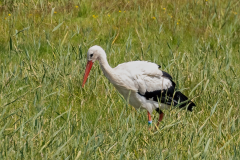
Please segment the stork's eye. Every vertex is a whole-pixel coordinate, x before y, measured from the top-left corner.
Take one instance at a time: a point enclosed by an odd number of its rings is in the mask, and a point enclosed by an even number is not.
[[[94,54],[90,54],[91,59],[93,55]]]

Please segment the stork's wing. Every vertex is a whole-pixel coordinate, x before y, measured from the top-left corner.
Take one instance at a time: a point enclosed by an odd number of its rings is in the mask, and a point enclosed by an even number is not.
[[[154,76],[144,75],[144,74],[140,76],[136,79],[136,83],[137,83],[139,87],[139,92],[137,93],[144,97],[148,100],[150,100],[163,103],[168,105],[172,105],[176,106],[180,103],[182,103],[179,107],[181,108],[189,104],[188,108],[191,112],[193,106],[195,106],[195,104],[190,101],[188,101],[188,98],[183,94],[179,91],[176,91],[176,86],[172,79],[172,77],[166,72],[158,70],[163,74],[159,74],[162,76]]]
[[[175,84],[171,79],[170,80],[171,76],[168,76],[166,77],[162,75],[170,75],[165,72],[158,70],[163,73],[157,76],[142,75],[137,77],[136,82],[138,85],[138,90],[140,95],[145,97],[147,100],[151,100],[163,103],[170,105],[172,103],[176,105],[177,103],[177,102],[174,98]]]

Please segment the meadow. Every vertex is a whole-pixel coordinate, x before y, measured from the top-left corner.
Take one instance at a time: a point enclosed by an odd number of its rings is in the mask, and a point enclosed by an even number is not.
[[[111,1],[103,0],[0,0],[0,159],[209,159],[240,159],[240,119],[239,115],[240,69],[240,0],[161,0],[115,0]],[[171,110],[164,111],[165,116],[158,129],[149,131],[147,121],[147,110],[139,111],[130,106],[104,76],[98,63],[94,65],[84,89],[81,86],[86,63],[86,55],[88,48],[94,45],[101,45],[106,52],[109,63],[113,68],[122,62],[141,60],[154,62],[162,66],[161,69],[171,74],[178,87],[182,92],[193,100],[197,107],[191,112],[172,107]],[[153,122],[154,126],[158,118],[158,113],[154,112]]]

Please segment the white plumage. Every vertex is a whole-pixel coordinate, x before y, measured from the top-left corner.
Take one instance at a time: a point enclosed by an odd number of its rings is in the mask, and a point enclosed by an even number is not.
[[[105,51],[99,46],[94,46],[89,49],[87,54],[88,62],[84,76],[83,87],[93,64],[97,59],[104,74],[107,78],[124,97],[127,101],[128,99],[130,104],[137,109],[146,109],[148,112],[149,123],[151,123],[151,115],[154,109],[160,114],[159,121],[161,121],[163,117],[162,109],[168,109],[171,104],[176,105],[180,102],[186,101],[186,103],[179,106],[182,107],[188,104],[188,109],[192,111],[192,107],[196,105],[187,99],[188,98],[178,91],[175,91],[175,84],[172,80],[172,77],[167,73],[160,70],[158,65],[154,63],[143,61],[135,61],[123,63],[114,68],[110,67],[107,61]]]
[[[162,109],[166,109],[169,107],[164,104],[158,105],[160,104],[152,99],[154,98],[152,98],[148,100],[143,96],[139,95],[141,94],[144,95],[146,91],[151,92],[157,90],[167,89],[172,86],[172,83],[168,78],[164,77],[162,72],[159,68],[157,64],[149,62],[143,61],[132,61],[134,62],[129,62],[121,64],[114,68],[113,69],[114,73],[118,80],[112,81],[109,79],[111,82],[119,92],[123,95],[126,100],[129,99],[129,101],[130,105],[131,105],[137,109],[141,108],[142,109],[146,109],[151,115],[153,110],[157,108]],[[137,93],[140,92],[140,94]],[[131,91],[130,93],[128,92]]]

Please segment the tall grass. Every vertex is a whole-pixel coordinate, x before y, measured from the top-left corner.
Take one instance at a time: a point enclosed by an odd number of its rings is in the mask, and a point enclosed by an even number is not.
[[[68,0],[48,1],[38,0],[34,1],[26,0],[0,0],[0,7],[0,110],[0,159],[7,159],[173,159],[239,159],[240,155],[240,125],[239,111],[240,71],[239,67],[240,59],[240,3],[236,0],[229,1],[219,0],[205,0],[143,1],[139,0],[131,1],[86,1]],[[86,63],[86,53],[89,47],[96,44],[102,46],[107,53],[109,63],[113,67],[126,61],[142,60],[154,62],[162,66],[163,70],[171,74],[179,89],[194,100],[197,106],[192,113],[174,108],[168,111],[164,111],[165,117],[157,130],[148,131],[146,111],[139,111],[130,106],[108,81],[103,75],[98,64],[94,65],[85,88],[80,88]],[[159,114],[154,113],[154,125]]]

